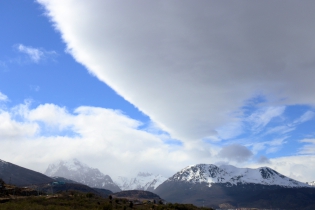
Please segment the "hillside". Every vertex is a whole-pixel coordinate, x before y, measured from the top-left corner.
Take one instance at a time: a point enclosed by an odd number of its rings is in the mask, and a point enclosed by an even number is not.
[[[45,175],[35,171],[21,167],[17,165],[1,160],[0,161],[0,177],[6,183],[18,186],[23,186],[43,184],[49,183],[54,181],[55,180]]]

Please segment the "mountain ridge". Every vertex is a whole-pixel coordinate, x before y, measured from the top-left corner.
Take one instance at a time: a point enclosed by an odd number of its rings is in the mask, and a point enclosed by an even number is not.
[[[139,172],[136,177],[130,178],[119,176],[114,182],[123,190],[142,190],[149,191],[153,192],[160,184],[164,182],[167,178],[162,176],[163,175],[155,175],[151,173],[145,172]]]
[[[90,187],[95,188],[101,188],[110,190],[114,192],[118,192],[122,190],[113,182],[113,181],[109,175],[105,175],[96,168],[92,168],[76,159],[73,159],[69,161],[61,161],[58,163],[50,164],[44,174],[51,177],[61,177],[72,180],[79,183],[84,184]]]
[[[267,185],[277,185],[287,187],[309,187],[309,185],[305,183],[287,177],[268,167],[261,167],[256,169],[246,168],[238,168],[234,166],[230,165],[223,165],[219,167],[213,164],[199,164],[188,166],[176,173],[165,181],[184,181],[192,183],[208,183],[210,188],[212,183],[227,183],[232,185],[236,185],[240,183],[244,184],[247,183]]]

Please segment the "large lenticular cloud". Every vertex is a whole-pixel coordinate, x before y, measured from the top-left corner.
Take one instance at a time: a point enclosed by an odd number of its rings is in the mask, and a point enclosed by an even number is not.
[[[205,138],[212,135],[217,127],[231,118],[247,100],[258,94],[264,94],[272,103],[299,104],[315,104],[314,90],[315,66],[315,1],[205,1],[144,1],[140,0],[128,1],[107,1],[91,0],[87,1],[67,0],[37,0],[43,6],[67,45],[69,52],[93,74],[101,80],[105,82],[127,100],[136,106],[175,138],[186,140]]]

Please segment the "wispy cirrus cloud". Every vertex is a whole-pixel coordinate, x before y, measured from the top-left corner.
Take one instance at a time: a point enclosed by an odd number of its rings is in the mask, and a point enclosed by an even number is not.
[[[274,153],[278,151],[287,143],[286,138],[287,140],[288,136],[283,136],[285,137],[280,137],[272,140],[266,141],[257,142],[249,143],[248,146],[250,146],[252,149],[253,153],[257,153],[260,151],[265,151],[265,153]]]
[[[32,47],[31,46],[27,46],[22,44],[18,44],[13,46],[20,52],[26,54],[29,59],[33,62],[35,63],[39,63],[42,60],[52,56],[56,56],[58,54],[54,51],[46,51],[45,49]]]
[[[312,111],[306,111],[303,115],[294,121],[293,124],[300,124],[310,120],[314,118],[315,117],[315,113]]]
[[[273,118],[281,116],[284,112],[285,110],[285,106],[280,106],[278,107],[268,107],[262,108],[259,110],[250,115],[247,119],[248,123],[250,123],[252,126],[252,130],[254,133],[258,133],[262,131],[268,124]]]
[[[0,101],[7,101],[8,99],[8,97],[4,94],[0,92]]]
[[[300,148],[298,153],[300,154],[307,155],[314,155],[315,153],[315,138],[311,138],[313,139],[305,139],[298,141],[301,143],[305,143],[305,145],[304,146]]]

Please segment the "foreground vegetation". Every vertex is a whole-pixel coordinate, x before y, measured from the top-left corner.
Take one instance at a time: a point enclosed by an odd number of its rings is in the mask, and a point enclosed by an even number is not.
[[[190,204],[163,204],[159,203],[155,204],[151,202],[147,201],[143,201],[139,204],[135,204],[125,199],[116,199],[102,198],[91,193],[86,194],[77,192],[67,192],[52,196],[35,196],[8,198],[3,198],[2,203],[0,199],[0,209],[7,210],[14,210],[18,209],[29,210],[88,210],[96,209],[99,210],[114,210],[119,209],[123,210],[140,209],[169,210],[199,210],[197,209],[212,210],[209,208],[199,208]]]

